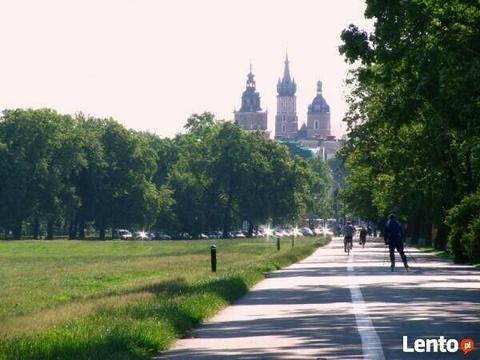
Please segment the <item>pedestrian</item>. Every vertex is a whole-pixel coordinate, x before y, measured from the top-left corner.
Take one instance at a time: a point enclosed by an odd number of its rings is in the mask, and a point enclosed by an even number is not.
[[[409,267],[408,265],[406,256],[404,252],[404,234],[401,223],[397,220],[395,214],[391,213],[388,218],[388,220],[385,225],[383,233],[385,244],[389,246],[389,250],[391,265],[391,270],[393,273],[395,266],[395,256],[394,251],[397,250],[403,262],[405,268],[408,272]]]

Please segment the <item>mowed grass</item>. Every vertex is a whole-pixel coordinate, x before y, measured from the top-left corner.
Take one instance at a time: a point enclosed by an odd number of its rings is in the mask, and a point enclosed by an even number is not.
[[[251,286],[263,278],[263,273],[280,268],[304,258],[328,240],[321,238],[297,238],[293,250],[289,239],[282,239],[282,251],[276,251],[276,241],[272,239],[217,240],[218,267],[216,273],[210,272],[210,241],[154,241],[142,242],[96,241],[0,241],[0,359],[147,359],[169,346],[174,339],[184,336],[190,329],[248,291]]]

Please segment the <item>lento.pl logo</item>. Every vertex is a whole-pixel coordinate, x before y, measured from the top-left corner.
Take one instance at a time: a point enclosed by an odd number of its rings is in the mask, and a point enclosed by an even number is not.
[[[456,339],[446,339],[443,335],[436,338],[424,338],[415,339],[414,344],[409,343],[408,336],[403,336],[403,352],[410,353],[428,353],[433,352],[435,353],[439,352],[444,353],[455,353],[461,350],[466,356],[473,351],[476,350],[474,340],[469,338],[464,338],[459,341]]]

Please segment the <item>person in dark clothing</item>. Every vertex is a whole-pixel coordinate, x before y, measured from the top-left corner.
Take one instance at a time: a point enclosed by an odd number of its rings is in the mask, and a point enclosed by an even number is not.
[[[359,244],[363,247],[365,246],[367,234],[368,233],[366,229],[362,225],[362,227],[359,233]]]
[[[404,252],[404,243],[403,245],[404,234],[401,223],[396,219],[394,212],[389,215],[389,219],[386,223],[383,232],[385,244],[389,246],[390,259],[391,263],[391,270],[393,273],[395,266],[395,256],[394,251],[397,250],[403,262],[405,268],[408,272],[409,267],[408,265],[406,256]]]

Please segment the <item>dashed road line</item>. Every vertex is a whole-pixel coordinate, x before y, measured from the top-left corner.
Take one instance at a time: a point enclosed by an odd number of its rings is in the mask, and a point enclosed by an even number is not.
[[[349,286],[352,300],[353,310],[356,321],[357,329],[361,338],[362,347],[362,351],[366,359],[371,360],[385,360],[385,357],[380,339],[368,314],[368,312],[359,286],[352,281],[354,276],[354,268],[353,263],[354,253],[351,251],[349,258],[347,270],[350,279]]]

